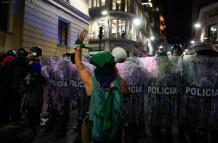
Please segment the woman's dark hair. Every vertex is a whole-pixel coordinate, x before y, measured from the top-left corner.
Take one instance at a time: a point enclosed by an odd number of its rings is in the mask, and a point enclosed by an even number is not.
[[[101,68],[96,68],[94,71],[96,79],[99,81],[101,87],[104,88],[110,88],[110,85],[111,83],[116,77],[117,76],[115,68],[115,64],[107,64],[105,65]]]

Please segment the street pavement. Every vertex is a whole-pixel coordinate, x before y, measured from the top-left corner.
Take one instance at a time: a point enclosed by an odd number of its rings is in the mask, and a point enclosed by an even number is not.
[[[68,125],[68,130],[67,134],[64,138],[58,139],[55,138],[55,135],[53,131],[49,132],[46,132],[44,126],[41,126],[38,131],[38,135],[34,137],[30,131],[25,128],[25,123],[21,123],[17,125],[15,124],[10,124],[0,127],[0,143],[75,143],[75,140],[77,136],[77,132],[74,129],[75,126],[77,122],[77,111],[75,111],[71,113],[70,117],[70,121]],[[151,137],[147,136],[145,139],[145,137],[139,138],[138,139],[137,143],[156,143]],[[123,139],[123,143],[136,143],[136,142],[130,139],[129,139],[125,141]],[[177,137],[175,136],[174,135],[172,143],[182,143],[177,141]],[[168,142],[160,142],[163,143],[170,143]]]
[[[38,135],[33,142],[34,143],[74,143],[75,137],[76,139],[77,134],[74,130],[75,124],[76,126],[77,118],[77,113],[78,115],[77,111],[75,111],[70,114],[70,119],[68,125],[68,130],[67,134],[64,138],[56,139],[54,132],[46,133],[44,128],[41,129]]]
[[[37,136],[34,136],[32,132],[25,127],[27,126],[26,123],[28,123],[24,120],[18,123],[11,123],[5,124],[0,126],[0,143],[74,143],[75,138],[77,134],[74,130],[74,128],[76,124],[77,111],[73,112],[72,112],[70,116],[70,121],[68,125],[68,130],[67,134],[64,138],[58,139],[55,138],[54,131],[49,132],[47,133],[44,126],[40,126],[38,129],[38,133]]]

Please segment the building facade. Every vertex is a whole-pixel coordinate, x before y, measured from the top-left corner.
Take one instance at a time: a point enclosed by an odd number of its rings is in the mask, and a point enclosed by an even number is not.
[[[197,21],[200,23],[201,23],[201,28],[195,30],[195,35],[194,35],[196,40],[199,41],[207,41],[213,44],[213,45],[217,45],[218,43],[218,2],[215,2],[208,5],[201,7],[200,11],[199,12]]]
[[[193,23],[197,21],[199,12],[201,8],[215,2],[217,2],[217,0],[192,0],[192,15]]]
[[[3,0],[7,4],[2,5],[8,13],[4,14],[6,16],[3,20],[8,22],[2,26],[0,34],[0,48],[4,50],[13,49],[17,49],[21,47],[26,48],[30,48],[34,46],[38,46],[42,48],[44,54],[49,56],[54,55],[61,55],[69,50],[73,46],[79,32],[84,30],[88,30],[89,23],[88,8],[88,0],[25,0]],[[87,39],[84,41],[87,43]],[[6,25],[6,28],[3,27]]]
[[[127,52],[129,56],[144,56],[147,54],[153,54],[153,48],[150,39],[151,33],[150,22],[150,18],[148,14],[143,9],[140,2],[139,4],[136,0],[89,0],[89,12],[91,20],[90,19],[89,34],[89,46],[95,51],[103,50],[110,51],[116,47],[120,47],[124,48]],[[102,40],[99,39],[99,34],[102,35]]]

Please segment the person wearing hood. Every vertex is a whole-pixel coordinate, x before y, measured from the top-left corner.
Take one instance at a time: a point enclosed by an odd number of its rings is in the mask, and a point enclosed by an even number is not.
[[[12,99],[13,95],[11,86],[13,78],[12,77],[13,72],[14,68],[14,64],[15,58],[16,56],[14,51],[13,50],[9,50],[4,54],[2,55],[1,60],[1,88],[2,86],[1,95],[1,99],[2,103],[1,105],[3,110],[2,111],[1,118],[3,122],[4,123],[8,123],[10,122],[10,118],[12,114],[12,109],[11,107],[12,103]]]
[[[81,59],[82,49],[86,47],[83,43],[84,37],[85,39],[86,33],[81,31],[76,42],[77,46],[75,50],[75,63],[80,77],[84,84],[85,89],[87,96],[91,96],[89,111],[89,119],[91,122],[91,137],[94,143],[100,143],[111,142],[115,143],[117,142],[121,142],[120,125],[121,127],[121,112],[123,95],[129,95],[128,87],[126,83],[118,74],[118,72],[115,66],[116,65],[115,58],[110,52],[101,52],[95,55],[90,59],[90,63],[96,67],[93,77],[90,72],[86,70],[86,69]],[[124,54],[124,58],[125,60],[128,54]]]

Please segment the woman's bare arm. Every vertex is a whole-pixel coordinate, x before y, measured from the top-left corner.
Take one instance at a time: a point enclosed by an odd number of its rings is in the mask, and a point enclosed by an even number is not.
[[[86,70],[86,69],[81,59],[82,49],[82,48],[78,46],[75,50],[75,64],[77,68],[77,70],[79,74],[80,78],[84,83],[85,88],[86,92],[87,95],[90,96],[93,88],[92,81],[92,76],[90,72]],[[79,40],[82,41],[83,41],[86,35],[86,33],[85,32],[81,32],[78,37]]]

